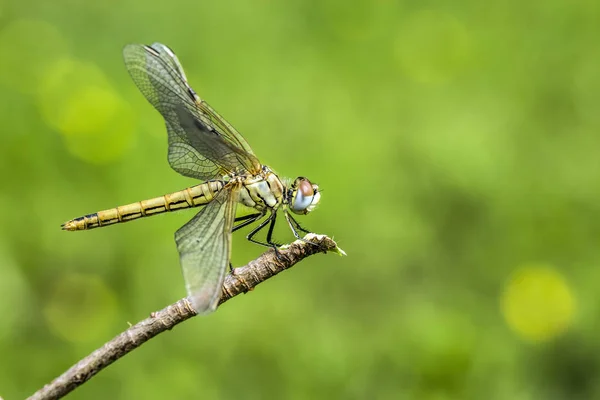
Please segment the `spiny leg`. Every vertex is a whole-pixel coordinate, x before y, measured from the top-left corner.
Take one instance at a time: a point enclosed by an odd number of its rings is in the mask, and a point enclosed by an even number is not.
[[[274,213],[272,213],[269,217],[262,222],[246,236],[247,239],[252,242],[260,245],[268,247],[272,247],[272,245],[268,243],[266,243],[253,239],[253,237],[269,223],[270,223],[273,218]]]
[[[264,213],[257,213],[253,214],[250,214],[245,216],[239,217],[234,220],[234,222],[245,221],[238,225],[234,227],[233,226],[232,232],[234,232],[256,221],[261,218],[266,214]],[[235,274],[234,268],[231,262],[229,262],[229,266],[230,272],[231,274]]]
[[[277,216],[276,212],[273,212],[273,214],[269,228],[266,238],[267,243],[270,245],[277,251],[277,247],[281,245],[272,241],[272,235],[274,228],[276,220],[276,216]]]
[[[250,241],[264,246],[273,248],[275,252],[277,257],[280,258],[280,254],[278,248],[276,248],[280,245],[276,243],[271,240],[273,230],[276,220],[276,212],[271,210],[271,215],[247,236],[247,239]],[[252,238],[268,224],[266,223],[270,223],[269,230],[267,236],[267,242],[261,242]]]
[[[264,213],[256,213],[254,214],[250,214],[245,216],[239,217],[235,219],[235,222],[244,221],[238,225],[234,227],[233,226],[232,232],[234,232],[256,221],[261,218],[266,214]]]
[[[297,221],[286,211],[284,209],[284,214],[286,218],[286,220],[295,237],[300,240],[306,243],[309,243],[316,246],[320,246],[316,244],[307,240],[300,236],[296,229],[306,233],[311,233],[311,232],[301,227]]]
[[[307,234],[311,233],[313,233],[308,230],[307,230],[300,225],[292,216],[293,215],[288,214],[287,215],[291,221],[295,224],[296,229]]]
[[[235,218],[234,222],[244,221],[245,220],[249,219],[254,218],[260,215],[265,215],[265,212],[259,212],[251,214],[250,214],[238,217]]]
[[[270,223],[266,238],[266,242],[272,247],[278,259],[281,259],[281,255],[277,247],[281,245],[272,241],[272,235],[276,221],[277,214],[274,210],[270,219]]]

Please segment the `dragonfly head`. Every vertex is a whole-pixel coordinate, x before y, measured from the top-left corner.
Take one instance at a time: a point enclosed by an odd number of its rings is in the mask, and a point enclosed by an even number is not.
[[[304,215],[312,211],[320,201],[320,194],[318,185],[311,183],[307,178],[301,177],[297,177],[288,190],[288,200],[291,211],[295,213]]]

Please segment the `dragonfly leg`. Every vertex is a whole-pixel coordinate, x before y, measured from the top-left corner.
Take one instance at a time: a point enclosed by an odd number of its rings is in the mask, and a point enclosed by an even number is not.
[[[256,221],[261,218],[265,215],[264,211],[263,213],[256,213],[243,216],[236,218],[235,218],[234,222],[245,221],[238,225],[234,227],[233,226],[232,232],[234,232]],[[231,274],[235,274],[235,269],[232,264],[233,263],[229,262],[229,269]]]
[[[278,247],[282,245],[272,241],[272,235],[274,228],[276,220],[276,216],[277,216],[276,212],[273,212],[272,215],[271,222],[269,226],[269,229],[267,233],[266,240],[269,245],[271,245],[275,252],[278,259],[281,259],[281,255],[278,249]]]
[[[260,216],[265,215],[265,212],[257,212],[259,213],[250,214],[238,217],[235,218],[234,222],[242,221],[254,218]]]
[[[235,222],[244,221],[238,225],[234,227],[233,226],[232,232],[234,232],[256,221],[261,218],[266,214],[263,213],[257,213],[253,214],[250,214],[245,216],[239,217],[235,219]]]
[[[270,217],[271,222],[267,233],[266,240],[269,245],[276,246],[280,246],[281,244],[274,243],[272,240],[272,235],[276,220],[277,213],[273,212],[271,219]]]
[[[286,211],[284,211],[285,216],[289,226],[293,233],[296,238],[302,240],[302,238],[299,234],[297,230],[300,230],[301,232],[310,233],[310,232],[301,227],[297,221]]]
[[[272,234],[276,220],[276,212],[272,212],[271,215],[256,228],[252,231],[251,231],[247,237],[248,240],[254,243],[273,248],[275,252],[277,257],[280,258],[280,254],[277,247],[281,245],[271,240]],[[253,237],[261,230],[265,228],[267,224],[270,224],[269,229],[267,235],[267,241],[263,242],[256,240]]]
[[[293,233],[296,238],[306,243],[310,243],[310,244],[318,246],[318,245],[312,242],[306,240],[302,237],[299,234],[297,230],[298,230],[305,233],[311,233],[311,232],[301,227],[299,223],[286,211],[283,211],[289,226]]]
[[[311,233],[313,233],[308,230],[302,227],[292,216],[293,215],[288,214],[288,215],[290,219],[295,225],[296,229],[297,229],[302,232],[307,234]]]
[[[272,218],[272,214],[270,217],[266,219],[262,222],[246,236],[247,239],[252,242],[260,245],[268,247],[272,247],[272,245],[268,243],[263,242],[253,239],[253,237],[269,223],[270,223]]]

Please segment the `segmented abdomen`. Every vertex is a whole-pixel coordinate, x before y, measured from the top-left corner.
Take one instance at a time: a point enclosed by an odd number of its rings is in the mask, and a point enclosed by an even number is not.
[[[128,221],[165,212],[175,211],[181,209],[200,206],[208,203],[213,199],[217,192],[222,189],[224,182],[216,180],[198,185],[176,192],[162,196],[106,210],[76,218],[66,222],[62,225],[62,229],[71,231],[91,229]]]

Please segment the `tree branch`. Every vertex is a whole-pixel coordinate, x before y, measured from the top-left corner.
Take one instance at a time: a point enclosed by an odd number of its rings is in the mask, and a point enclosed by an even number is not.
[[[150,317],[129,328],[80,361],[54,380],[32,395],[28,400],[36,400],[59,399],[87,381],[103,369],[157,335],[196,315],[189,301],[185,298],[159,311],[151,313]],[[321,252],[333,251],[341,255],[346,255],[331,238],[326,236],[310,234],[303,238],[307,241],[298,240],[280,251],[279,259],[273,250],[267,251],[258,258],[245,266],[235,269],[234,273],[226,276],[219,305],[242,293],[246,293],[262,282],[291,267],[306,257]]]

